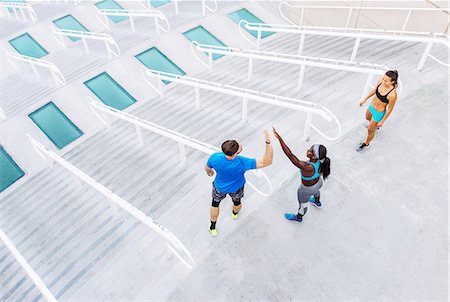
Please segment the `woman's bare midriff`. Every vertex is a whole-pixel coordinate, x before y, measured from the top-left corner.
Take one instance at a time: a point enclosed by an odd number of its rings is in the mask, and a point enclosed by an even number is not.
[[[386,110],[387,104],[381,101],[375,96],[374,97],[372,103],[373,108],[377,111],[380,112],[384,112]]]

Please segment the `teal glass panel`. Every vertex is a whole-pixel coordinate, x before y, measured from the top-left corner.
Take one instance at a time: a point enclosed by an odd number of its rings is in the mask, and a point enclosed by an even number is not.
[[[107,0],[96,3],[95,6],[101,9],[107,9],[124,10],[124,8],[118,4],[118,3],[113,0]],[[118,23],[128,19],[128,17],[122,16],[108,16],[114,23]]]
[[[33,121],[55,145],[60,149],[61,149],[75,140],[80,137],[84,133],[52,102],[50,102],[45,105],[32,113],[28,115]]]
[[[40,58],[48,54],[48,52],[35,40],[27,33],[25,33],[11,40],[9,40],[9,42],[17,51],[19,53],[23,55],[35,58]]]
[[[104,72],[85,82],[84,83],[103,103],[118,110],[123,110],[137,101],[122,87],[111,77],[105,72]]]
[[[229,14],[229,17],[234,21],[239,24],[240,20],[245,20],[250,23],[264,23],[263,21],[244,8]],[[261,32],[261,38],[264,38],[273,34],[275,33],[273,32],[269,32],[263,31],[265,32]],[[251,30],[246,30],[255,37],[257,37],[257,31]],[[270,26],[266,25],[265,24],[264,28],[270,28]],[[242,26],[245,30],[245,27],[241,25],[241,28]]]
[[[201,44],[213,45],[218,46],[227,46],[217,38],[202,26],[198,26],[182,34],[186,37],[191,41],[196,41]],[[219,58],[224,56],[225,55],[217,54],[213,54],[213,60],[215,60]]]
[[[165,5],[171,2],[172,1],[166,0],[149,0],[151,4],[152,7],[157,8],[161,6]]]
[[[71,15],[70,14],[63,17],[53,21],[53,22],[58,28],[66,30],[72,30],[88,32],[90,31],[84,26],[76,19]],[[69,37],[73,42],[80,40],[80,38],[76,37]]]
[[[4,149],[4,148],[0,146],[0,192],[2,192],[11,185],[19,179],[24,175],[23,171],[15,162]]]
[[[136,54],[136,58],[148,68],[151,69],[180,75],[182,76],[186,74],[185,72],[169,59],[161,52],[155,47],[153,47],[137,55]],[[163,81],[166,85],[170,83],[170,81],[164,80]]]

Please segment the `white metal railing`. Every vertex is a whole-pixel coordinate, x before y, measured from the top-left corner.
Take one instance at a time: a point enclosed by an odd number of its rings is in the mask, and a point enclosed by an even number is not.
[[[43,281],[32,268],[22,255],[16,248],[10,239],[5,234],[1,228],[0,231],[0,238],[10,252],[15,258],[19,263],[27,275],[32,281],[36,286],[41,293],[44,298],[49,302],[56,302],[56,299],[46,286]]]
[[[20,71],[20,68],[13,61],[21,61],[27,63],[29,63],[33,71],[39,79],[40,75],[36,67],[37,66],[42,67],[50,71],[52,75],[54,80],[58,83],[64,85],[66,81],[63,75],[57,66],[52,62],[27,56],[11,52],[5,49],[2,49],[7,59],[13,66],[15,68]]]
[[[145,81],[156,91],[163,97],[161,80],[171,81],[194,87],[195,91],[195,96],[196,108],[200,108],[200,88],[239,97],[241,97],[243,102],[242,113],[242,121],[247,122],[248,104],[248,100],[252,100],[268,104],[299,111],[306,112],[307,114],[303,136],[303,140],[308,140],[311,128],[327,139],[334,140],[340,138],[342,131],[341,126],[339,121],[333,113],[322,105],[296,99],[274,95],[258,91],[202,80],[155,70],[148,69],[144,66],[143,73]],[[336,122],[338,134],[334,137],[328,136],[318,129],[312,122],[313,115],[318,115],[329,122]],[[149,77],[157,79],[159,89],[148,80]]]
[[[148,130],[178,142],[181,164],[186,165],[186,158],[185,145],[207,154],[212,154],[216,152],[220,152],[220,149],[206,143],[197,140],[185,135],[140,118],[95,101],[88,97],[88,101],[93,111],[102,122],[108,127],[109,127],[108,123],[94,111],[97,109],[107,113],[135,125],[139,144],[141,147],[143,144],[143,140],[141,128]],[[263,177],[270,188],[266,194],[260,190],[251,182],[247,181],[248,185],[254,189],[258,193],[263,196],[270,196],[273,192],[273,188],[271,183],[266,174],[261,170],[250,170],[259,178]]]
[[[365,86],[364,85],[361,99],[367,94],[374,75],[382,75],[389,69],[383,65],[358,62],[353,62],[341,60],[330,59],[275,53],[258,50],[242,49],[211,45],[200,44],[195,41],[191,41],[191,50],[196,58],[211,71],[212,70],[213,54],[217,54],[248,58],[249,60],[249,65],[248,78],[251,79],[253,67],[253,60],[256,59],[275,62],[300,65],[299,78],[298,76],[297,88],[301,88],[303,83],[306,66],[310,66],[335,70],[340,70],[350,72],[354,72],[368,74],[368,77]],[[200,52],[206,52],[208,56],[208,63],[206,63],[197,55],[196,50]]]
[[[104,41],[104,42],[109,59],[113,57],[113,56],[118,57],[120,56],[120,49],[118,45],[114,39],[110,35],[103,33],[96,33],[85,31],[72,30],[62,29],[53,28],[53,33],[57,41],[62,47],[66,48],[66,44],[63,39],[59,39],[58,36],[64,36],[69,37],[80,38],[81,39],[86,52],[89,54],[89,50],[88,45],[86,40],[95,40]]]
[[[46,159],[46,156],[51,158],[70,172],[82,180],[103,195],[114,204],[133,216],[168,241],[168,247],[183,264],[190,269],[195,268],[195,262],[188,250],[172,232],[160,224],[154,222],[151,218],[141,211],[131,205],[126,201],[101,184],[67,161],[60,156],[53,152],[48,150],[41,144],[28,134],[27,135],[33,147],[42,158]],[[179,254],[184,253],[184,258]]]
[[[415,11],[435,11],[450,12],[450,10],[445,8],[428,8],[394,7],[367,7],[337,6],[300,6],[292,5],[284,1],[279,4],[279,11],[281,15],[285,20],[294,25],[302,25],[303,23],[305,9],[318,9],[349,10],[346,21],[345,28],[348,28],[351,20],[353,11],[357,11],[359,17],[359,15],[361,10],[372,10],[399,11],[408,11],[402,25],[401,31],[404,31],[406,27],[412,12]],[[289,19],[283,12],[283,7],[287,7],[291,9],[300,9],[300,20],[298,24],[296,24]]]
[[[104,24],[108,28],[110,28],[108,17],[111,16],[120,16],[129,18],[132,31],[134,34],[135,30],[134,17],[149,17],[154,18],[155,26],[157,35],[160,35],[161,29],[164,33],[170,31],[170,25],[168,20],[162,12],[158,10],[151,10],[147,9],[143,10],[132,10],[110,9],[97,9],[97,17],[103,25]],[[161,26],[159,20],[161,20],[166,26]]]
[[[417,68],[421,71],[427,57],[431,57],[435,59],[430,53],[432,45],[437,44],[442,44],[450,49],[449,36],[444,34],[420,32],[367,29],[353,29],[330,27],[302,26],[280,24],[250,23],[245,20],[241,20],[239,24],[239,28],[241,35],[258,49],[260,49],[262,33],[266,32],[285,33],[296,34],[300,35],[300,41],[297,55],[301,55],[305,41],[306,35],[347,37],[356,39],[350,59],[350,61],[354,61],[358,52],[361,39],[389,40],[428,43]],[[248,37],[242,30],[243,28],[257,32],[256,43]],[[438,61],[441,64],[448,67],[448,64]]]
[[[213,7],[211,7],[206,4],[207,0],[203,0],[201,0],[202,12],[203,17],[206,13],[206,9],[207,10],[211,12],[216,12],[218,7],[217,2],[217,0],[208,0],[209,1],[213,3]],[[153,9],[153,8],[150,3],[152,1],[150,0],[144,0],[140,2],[145,8]],[[179,5],[178,1],[180,0],[172,0],[170,1],[174,3],[175,13],[177,16],[179,12]]]
[[[28,18],[33,23],[37,21],[37,17],[35,12],[33,8],[27,3],[11,2],[0,2],[0,14],[1,18],[6,13],[10,19],[13,16],[18,20],[28,21]]]
[[[153,10],[154,8],[151,4],[151,0],[140,0],[140,4],[146,9],[148,9]],[[172,3],[174,4],[175,14],[176,15],[178,15],[179,11],[179,6],[178,0],[171,0],[171,4]]]

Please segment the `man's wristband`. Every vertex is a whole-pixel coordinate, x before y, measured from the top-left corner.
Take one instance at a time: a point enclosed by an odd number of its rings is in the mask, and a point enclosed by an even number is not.
[[[269,142],[265,141],[266,144],[271,144],[271,142]]]

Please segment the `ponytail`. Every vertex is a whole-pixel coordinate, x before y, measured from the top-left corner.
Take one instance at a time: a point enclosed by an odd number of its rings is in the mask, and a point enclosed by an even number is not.
[[[327,154],[327,150],[325,146],[321,145],[319,147],[319,158],[321,162],[320,167],[320,172],[322,173],[323,179],[326,179],[330,174],[330,163],[331,165],[330,159],[326,156]]]
[[[387,76],[394,82],[394,86],[397,86],[398,84],[398,71],[396,70],[390,70],[385,73],[386,77]]]

